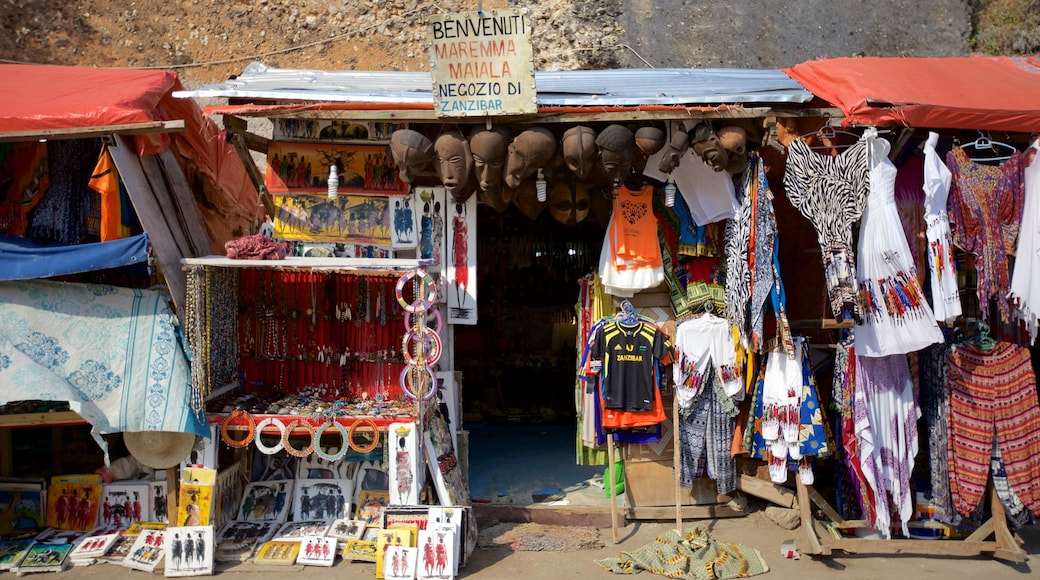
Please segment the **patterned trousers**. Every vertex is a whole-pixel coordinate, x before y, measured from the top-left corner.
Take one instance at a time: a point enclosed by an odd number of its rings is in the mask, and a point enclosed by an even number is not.
[[[736,471],[735,460],[731,453],[731,448],[735,425],[735,418],[725,411],[719,401],[720,396],[714,382],[703,389],[700,396],[694,401],[688,413],[680,413],[678,422],[680,453],[680,486],[687,489],[692,487],[694,480],[703,475],[706,467],[708,477],[716,481],[718,494],[728,494],[736,489]]]

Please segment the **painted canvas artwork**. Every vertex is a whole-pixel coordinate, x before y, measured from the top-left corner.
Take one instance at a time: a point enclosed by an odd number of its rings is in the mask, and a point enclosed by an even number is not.
[[[271,538],[280,525],[273,522],[253,522],[238,520],[233,520],[224,526],[217,535],[217,542],[214,556],[216,561],[227,562],[241,562],[250,559],[258,547]]]
[[[164,573],[166,577],[212,575],[214,566],[214,532],[212,526],[191,526],[187,527],[171,527],[166,530],[164,547],[166,555],[166,563]]]
[[[23,529],[37,529],[45,527],[44,509],[46,504],[46,498],[42,481],[36,482],[0,482],[0,533]]]
[[[254,559],[254,563],[258,564],[273,565],[291,565],[295,564],[300,550],[300,541],[291,541],[269,540],[260,547]]]
[[[214,483],[194,483],[182,481],[179,486],[177,524],[183,526],[201,526],[210,524],[213,503]]]
[[[139,534],[123,561],[124,567],[150,572],[154,571],[164,556],[164,531],[148,530]]]
[[[355,519],[361,520],[365,522],[367,526],[379,526],[381,521],[382,514],[382,510],[389,502],[389,493],[384,491],[363,490],[360,494],[356,511]]]
[[[342,551],[342,558],[346,561],[376,562],[376,558],[378,547],[375,541],[359,539],[348,540],[346,545]]]
[[[389,562],[388,555],[390,548],[395,547],[411,547],[411,531],[404,529],[381,529],[378,533],[376,542],[377,546],[376,563],[375,574],[376,578],[384,578],[386,566]]]
[[[101,496],[101,508],[99,512],[97,526],[113,526],[121,528],[129,527],[133,523],[146,520],[151,513],[150,498],[150,485],[146,480],[137,482],[117,482],[103,484]]]
[[[28,551],[35,541],[30,537],[28,538],[8,538],[0,539],[0,571],[8,570],[17,565]]]
[[[67,530],[89,530],[96,526],[100,504],[99,499],[102,489],[100,475],[75,475],[73,476],[56,476],[51,478],[51,483],[48,488],[47,525],[49,527]]]
[[[153,481],[149,483],[150,506],[151,507],[149,520],[155,522],[168,523],[168,511],[169,503],[167,495],[167,481]]]
[[[394,249],[412,249],[417,247],[419,234],[417,224],[419,218],[411,195],[404,196],[391,196],[391,200],[393,215],[393,226],[391,233],[392,245]]]
[[[421,476],[424,470],[420,470],[418,466],[422,464],[418,457],[418,434],[414,423],[391,423],[387,429],[388,447],[390,466],[389,472],[390,482],[389,490],[390,494],[390,505],[413,505],[418,503],[419,492],[424,482]]]
[[[386,580],[415,580],[416,574],[417,548],[400,546],[395,545],[388,548],[384,557],[383,576]]]
[[[453,578],[457,573],[456,535],[454,531],[454,526],[450,524],[435,524],[429,529],[420,531],[417,546],[419,554],[419,561],[416,572],[416,577],[421,580],[428,580]]]
[[[446,278],[445,259],[447,252],[445,217],[447,213],[447,193],[444,187],[432,187],[418,186],[413,189],[413,205],[418,213],[418,258],[424,265],[424,269],[438,280],[438,301],[443,303],[446,299],[445,287],[443,283]]]
[[[67,558],[73,547],[71,544],[65,543],[41,542],[37,541],[28,550],[17,565],[10,570],[20,576],[27,573],[40,572],[61,572],[67,567]]]
[[[324,521],[316,520],[310,521],[294,521],[283,524],[274,535],[271,539],[280,540],[289,540],[298,541],[307,536],[326,535],[329,525]]]
[[[324,195],[297,195],[293,196],[275,196],[274,236],[282,240],[327,242],[341,242],[351,244],[392,246],[391,210],[390,201],[386,196],[342,195],[332,199]]]
[[[118,532],[93,536],[89,536],[81,539],[75,546],[70,554],[70,560],[89,559],[94,559],[103,557],[116,542],[120,536]]]
[[[353,482],[347,480],[305,479],[295,481],[295,494],[293,502],[293,520],[329,520],[348,517],[352,514],[350,499],[353,495]]]
[[[400,180],[395,164],[385,145],[370,145],[288,142],[271,142],[268,146],[265,185],[271,193],[327,193],[331,166],[336,166],[339,192],[363,193],[404,194],[409,186]]]
[[[296,564],[323,566],[331,566],[334,562],[336,555],[337,542],[336,538],[321,536],[306,536],[301,539],[300,550]]]
[[[249,483],[244,490],[238,519],[249,521],[267,521],[284,523],[290,514],[295,480],[277,480]]]
[[[448,324],[456,324],[473,325],[477,324],[477,253],[476,249],[477,223],[477,196],[472,196],[463,204],[453,203],[449,204],[447,221],[448,227],[447,239],[448,243],[446,292],[448,309]]]

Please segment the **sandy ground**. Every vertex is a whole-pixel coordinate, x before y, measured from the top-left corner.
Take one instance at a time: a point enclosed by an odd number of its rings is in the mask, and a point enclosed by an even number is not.
[[[838,552],[827,558],[786,559],[780,556],[779,547],[785,540],[800,538],[799,530],[786,530],[776,525],[761,512],[752,512],[747,517],[729,519],[686,521],[682,523],[686,530],[699,526],[707,528],[717,540],[743,543],[760,550],[771,570],[761,577],[775,578],[864,580],[914,578],[985,578],[989,580],[1040,577],[1040,527],[1034,526],[1020,531],[1030,558],[1026,563],[1013,565],[987,557],[957,557],[943,556],[848,554]],[[619,544],[613,544],[611,527],[600,529],[603,549],[580,552],[514,552],[504,549],[475,551],[460,573],[459,578],[490,579],[607,579],[619,576],[600,568],[593,560],[617,556],[623,551],[638,549],[652,540],[654,536],[675,527],[675,521],[627,522],[619,528]],[[217,574],[232,578],[248,573],[250,580],[283,580],[294,578],[313,580],[352,578],[374,578],[374,564],[337,562],[332,568],[306,567],[275,567],[246,564],[229,567],[218,565]],[[63,580],[93,579],[100,580],[138,578],[147,573],[108,564],[97,564],[89,567],[71,569],[60,574]],[[644,572],[639,576],[648,580],[657,576]]]

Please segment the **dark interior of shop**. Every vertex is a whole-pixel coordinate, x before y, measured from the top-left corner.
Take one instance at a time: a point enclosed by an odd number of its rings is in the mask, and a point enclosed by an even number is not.
[[[497,500],[508,493],[515,503],[530,503],[529,491],[549,486],[563,487],[603,469],[575,466],[575,412],[574,393],[577,361],[575,308],[579,295],[579,279],[595,271],[605,230],[592,216],[572,226],[559,223],[545,210],[533,221],[511,206],[502,214],[485,205],[478,206],[478,269],[479,325],[455,327],[455,366],[462,374],[464,428],[470,432],[470,487],[475,499]],[[500,461],[503,451],[510,456],[510,461]]]

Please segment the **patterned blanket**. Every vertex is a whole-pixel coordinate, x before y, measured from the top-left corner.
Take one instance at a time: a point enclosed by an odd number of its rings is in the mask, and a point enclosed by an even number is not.
[[[704,580],[748,577],[768,572],[769,568],[758,550],[742,544],[716,541],[704,528],[696,527],[682,536],[676,529],[665,532],[648,544],[631,552],[622,552],[619,557],[598,560],[594,562],[609,571],[620,574],[636,574],[644,570],[670,578],[690,580]]]
[[[127,431],[166,431],[189,432],[208,437],[203,416],[192,411],[189,402],[191,387],[189,362],[177,333],[177,320],[170,308],[166,293],[101,285],[27,280],[0,283],[0,404],[24,400],[68,401],[71,408],[93,426],[92,434],[107,455],[107,447],[101,435]]]

